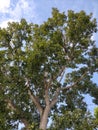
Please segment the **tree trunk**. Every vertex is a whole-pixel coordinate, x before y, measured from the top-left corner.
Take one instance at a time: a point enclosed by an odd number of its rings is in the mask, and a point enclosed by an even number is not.
[[[46,106],[46,107],[43,112],[43,113],[40,118],[40,124],[39,128],[42,130],[46,130],[47,126],[48,119],[48,115],[50,111],[50,107],[48,106]]]

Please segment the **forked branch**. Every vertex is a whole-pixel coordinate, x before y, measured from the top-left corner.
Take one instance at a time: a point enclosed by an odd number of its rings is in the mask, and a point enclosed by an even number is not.
[[[86,70],[85,73],[72,85],[65,87],[57,88],[55,94],[54,98],[53,99],[50,104],[50,107],[53,107],[56,103],[58,99],[58,97],[60,93],[60,91],[65,90],[67,91],[68,90],[76,86],[78,82],[79,82],[86,76],[87,72]]]

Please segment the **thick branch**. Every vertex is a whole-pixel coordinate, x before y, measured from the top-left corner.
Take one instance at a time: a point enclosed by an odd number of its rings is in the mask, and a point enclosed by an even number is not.
[[[50,104],[50,107],[53,107],[56,103],[58,99],[58,97],[60,93],[60,88],[56,88],[58,89],[56,90],[55,95],[53,99]]]
[[[49,100],[49,89],[52,79],[48,80],[47,79],[48,72],[45,72],[44,77],[44,91],[45,91],[44,95],[45,93],[44,97],[46,105],[49,106],[50,101]]]
[[[49,106],[50,103],[49,98],[49,89],[50,88],[46,87],[45,92],[45,101],[47,106]]]
[[[27,87],[28,93],[28,94],[30,98],[37,108],[40,114],[40,116],[41,116],[43,112],[43,108],[42,108],[38,99],[33,93],[30,89],[30,80],[26,78],[25,79],[26,81],[25,86]]]
[[[38,99],[37,98],[28,87],[28,93],[30,97],[30,98],[34,104],[35,104],[40,114],[41,116],[43,112],[43,109],[40,104]]]

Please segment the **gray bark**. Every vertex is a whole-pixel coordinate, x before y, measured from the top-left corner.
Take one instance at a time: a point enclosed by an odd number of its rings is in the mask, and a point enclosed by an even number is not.
[[[46,107],[43,112],[43,113],[40,118],[40,124],[39,128],[43,130],[46,130],[47,127],[48,117],[50,111],[50,107],[48,106],[46,106]]]

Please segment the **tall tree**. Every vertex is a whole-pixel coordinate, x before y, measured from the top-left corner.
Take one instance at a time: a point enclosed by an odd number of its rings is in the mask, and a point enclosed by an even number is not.
[[[67,16],[64,12],[60,14],[59,9],[53,8],[51,17],[47,21],[40,25],[28,23],[23,18],[19,23],[15,22],[9,23],[7,28],[0,29],[0,112],[0,119],[1,129],[5,130],[13,128],[17,128],[19,122],[24,124],[26,130],[38,129],[46,130],[49,117],[53,116],[54,113],[62,114],[63,110],[74,112],[76,108],[86,112],[86,106],[83,95],[88,93],[94,98],[94,102],[98,105],[98,88],[96,84],[92,82],[92,77],[94,72],[98,72],[98,49],[95,44],[92,37],[97,30],[97,26],[96,19],[92,19],[92,14],[87,15],[84,11],[76,12],[69,10]]]

